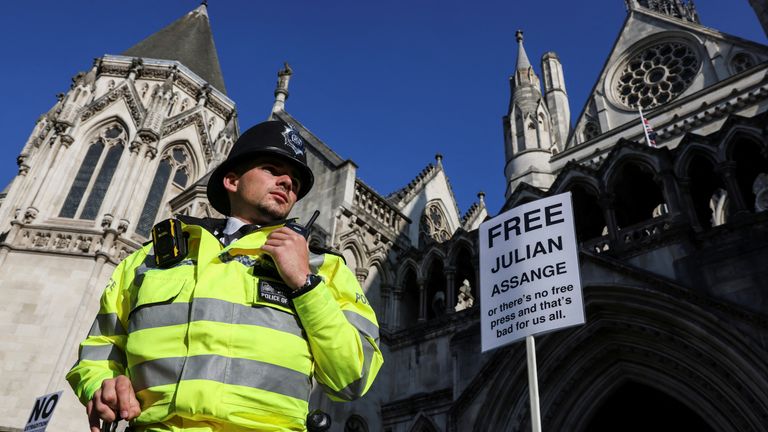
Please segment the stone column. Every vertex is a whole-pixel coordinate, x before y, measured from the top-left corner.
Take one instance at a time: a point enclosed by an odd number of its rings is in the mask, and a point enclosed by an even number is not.
[[[738,214],[744,214],[749,212],[749,208],[742,195],[736,176],[736,162],[730,161],[719,163],[714,170],[723,178],[728,195],[729,207],[734,210],[734,216]]]
[[[683,216],[681,210],[682,208],[679,197],[679,193],[673,173],[670,169],[664,169],[658,174],[656,176],[654,180],[661,182],[664,198],[665,196],[668,213],[670,220],[674,222],[681,222]]]
[[[418,321],[422,322],[426,321],[427,317],[427,300],[426,279],[420,279],[417,281],[419,288],[419,310]]]
[[[355,269],[355,276],[364,292],[366,292],[364,284],[367,277],[369,273],[369,271],[367,268],[359,267]]]
[[[384,284],[382,283],[380,287],[381,297],[381,315],[379,316],[377,315],[380,327],[388,329],[393,321],[390,320],[390,315],[393,310],[391,303],[393,295],[391,295],[393,288],[391,285]]]
[[[392,320],[391,323],[392,323],[391,327],[396,328],[401,328],[401,322],[400,311],[402,304],[404,293],[402,288],[398,286],[391,286],[392,299],[391,316]]]
[[[611,247],[617,247],[619,244],[618,240],[619,236],[614,204],[615,197],[613,193],[607,193],[607,192],[600,195],[598,202],[603,212],[605,221],[608,229],[608,236]]]
[[[456,301],[457,293],[456,295],[455,278],[456,270],[454,266],[446,266],[444,270],[446,278],[446,313],[450,313],[454,312],[454,305]]]
[[[701,232],[706,228],[698,218],[698,215],[696,211],[695,204],[690,191],[691,182],[690,178],[686,177],[678,179],[678,186],[680,191],[681,205],[691,227],[697,232]]]

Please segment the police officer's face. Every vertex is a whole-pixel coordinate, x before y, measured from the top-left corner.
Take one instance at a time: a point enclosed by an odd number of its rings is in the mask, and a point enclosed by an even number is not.
[[[297,200],[297,194],[300,187],[297,174],[293,166],[279,158],[265,157],[255,161],[240,175],[234,172],[227,173],[224,177],[224,185],[229,194],[231,210],[231,216],[239,218],[251,223],[265,224],[286,218]]]

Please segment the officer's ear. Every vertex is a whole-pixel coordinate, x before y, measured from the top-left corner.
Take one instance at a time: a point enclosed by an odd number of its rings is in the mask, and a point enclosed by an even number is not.
[[[236,192],[240,177],[236,172],[230,171],[224,175],[222,180],[224,188],[227,192],[232,192],[232,193]]]

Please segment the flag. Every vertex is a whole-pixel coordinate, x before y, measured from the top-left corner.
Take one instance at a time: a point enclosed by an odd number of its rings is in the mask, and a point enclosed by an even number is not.
[[[641,107],[638,104],[638,108],[643,128],[647,144],[651,147],[656,147],[656,141],[657,135],[653,129],[649,121],[643,115]]]

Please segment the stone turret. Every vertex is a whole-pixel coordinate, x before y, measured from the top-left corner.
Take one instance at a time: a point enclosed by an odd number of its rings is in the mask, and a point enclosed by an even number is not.
[[[523,32],[518,30],[516,36],[518,47],[518,55],[515,73],[510,77],[511,97],[508,114],[504,118],[506,160],[505,173],[507,181],[507,197],[521,181],[542,188],[546,188],[553,182],[549,162],[554,139],[558,134],[557,130],[553,131],[550,110],[542,96],[539,79],[531,65],[523,45]],[[550,88],[554,99],[560,99],[557,95],[561,86],[564,94],[564,87],[558,83]],[[551,68],[549,78],[553,76]]]
[[[542,72],[546,104],[551,115],[553,145],[559,151],[564,149],[570,128],[570,110],[568,98],[566,90],[562,65],[557,55],[553,52],[547,52],[542,58]]]
[[[292,70],[289,64],[285,61],[284,68],[277,72],[278,80],[274,94],[275,95],[275,99],[269,119],[273,118],[272,114],[279,111],[284,111],[285,107],[285,102],[289,96],[288,87],[290,79],[292,75]]]

